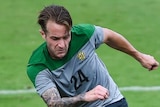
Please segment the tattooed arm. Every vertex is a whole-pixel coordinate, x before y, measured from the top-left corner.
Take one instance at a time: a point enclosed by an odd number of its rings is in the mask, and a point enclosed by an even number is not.
[[[81,94],[77,96],[73,97],[71,97],[61,98],[59,93],[57,89],[53,87],[54,88],[51,88],[46,91],[42,94],[42,97],[45,102],[48,106],[49,107],[74,107],[77,105],[75,104],[81,101],[84,101],[84,94]]]
[[[91,90],[83,94],[80,94],[74,97],[71,97],[61,98],[59,93],[57,89],[55,88],[51,88],[44,92],[42,95],[43,100],[45,101],[48,106],[49,107],[76,107],[79,102],[84,101],[89,102],[94,101],[99,99],[103,100],[108,98],[109,97],[109,93],[107,89],[102,86],[99,85],[97,86]]]

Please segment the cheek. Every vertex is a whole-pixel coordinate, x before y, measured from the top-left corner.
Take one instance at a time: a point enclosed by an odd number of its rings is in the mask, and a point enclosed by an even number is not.
[[[69,44],[71,43],[67,42],[65,44],[65,48],[68,49],[69,48]]]
[[[69,46],[71,39],[70,37],[66,42],[67,47],[69,47]]]
[[[46,41],[48,46],[48,48],[53,49],[56,47],[56,43],[51,40],[47,40],[49,41]]]

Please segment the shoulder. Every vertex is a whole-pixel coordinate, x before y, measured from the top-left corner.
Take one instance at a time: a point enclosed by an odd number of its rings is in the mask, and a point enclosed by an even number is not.
[[[39,72],[40,72],[45,69],[47,68],[43,65],[33,65],[31,66],[27,66],[27,74],[29,78],[34,85],[35,87],[35,79]]]
[[[30,58],[28,63],[29,65],[33,64],[40,63],[44,62],[45,58],[46,42],[44,42],[44,43],[40,45],[37,49],[34,50]]]
[[[46,45],[46,43],[43,43],[43,44],[38,47],[38,48],[34,50],[29,60],[27,67],[27,73],[29,77],[33,84],[34,84],[35,78],[38,73],[42,70],[46,68],[45,67],[43,63],[44,63],[46,59],[45,58],[45,54],[44,56],[45,52],[44,52]]]
[[[71,32],[72,30],[72,34],[79,35],[80,36],[81,35],[85,35],[89,37],[92,36],[92,35],[95,30],[95,26],[90,24],[77,24],[79,25],[75,25],[73,26]]]

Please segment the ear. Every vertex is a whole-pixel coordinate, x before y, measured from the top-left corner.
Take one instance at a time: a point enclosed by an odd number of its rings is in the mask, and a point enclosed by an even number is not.
[[[45,33],[42,29],[40,30],[39,31],[43,39],[44,39],[45,41],[46,37]]]

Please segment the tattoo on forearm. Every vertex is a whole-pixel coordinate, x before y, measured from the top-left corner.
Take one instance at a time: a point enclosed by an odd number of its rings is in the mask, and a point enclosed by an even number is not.
[[[57,89],[56,88],[52,88],[50,89],[49,89],[42,94],[42,97],[44,101],[45,101],[48,106],[49,107],[75,107],[78,102],[84,101],[84,95],[86,94],[81,94],[77,96],[73,97],[69,97],[61,98],[59,93]]]

